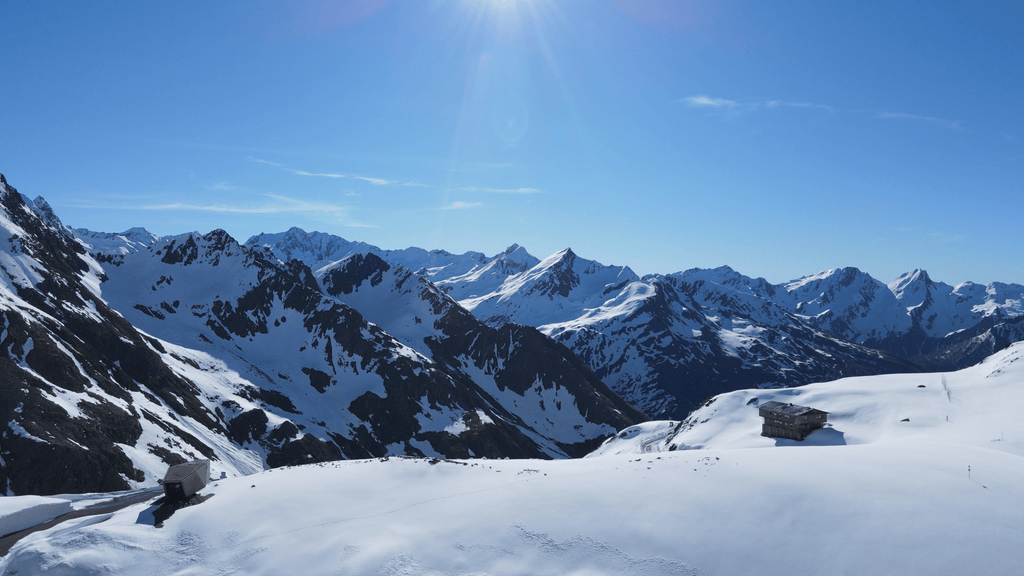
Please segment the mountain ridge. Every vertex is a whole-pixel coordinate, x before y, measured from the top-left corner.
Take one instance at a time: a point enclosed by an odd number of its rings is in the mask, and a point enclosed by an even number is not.
[[[211,458],[214,474],[245,475],[260,469],[309,462],[376,456],[563,458],[583,455],[618,428],[646,417],[619,399],[567,350],[528,327],[493,328],[482,324],[437,288],[391,294],[395,303],[436,309],[437,332],[475,338],[438,338],[434,346],[411,348],[338,298],[326,293],[313,271],[300,260],[281,261],[267,250],[242,246],[223,230],[158,238],[138,228],[119,235],[70,230],[40,201],[30,201],[0,179],[0,423],[0,487],[10,494],[97,491],[153,485],[168,465],[196,458]],[[404,270],[401,279],[410,284],[422,278]]]
[[[471,251],[463,257],[448,254],[445,265],[417,269],[486,322],[497,324],[510,321],[534,326],[570,347],[619,393],[651,415],[681,417],[708,395],[725,391],[728,386],[788,386],[851,375],[964,367],[954,358],[956,350],[993,351],[992,345],[1017,337],[1017,329],[995,321],[991,338],[975,338],[974,346],[957,346],[973,326],[981,326],[995,318],[1014,318],[1024,313],[1024,286],[994,283],[983,288],[967,281],[954,287],[932,281],[923,270],[910,271],[888,285],[855,268],[836,268],[778,284],[748,277],[727,266],[637,277],[627,266],[607,266],[582,258],[568,248],[541,260],[517,245],[490,258]],[[403,251],[374,251],[387,261],[401,262]],[[650,385],[651,381],[685,380],[693,391],[687,392],[678,384]],[[792,341],[804,338],[817,343],[797,353]],[[647,324],[678,327],[677,332],[644,329]],[[679,371],[679,358],[687,358],[695,366]],[[508,265],[506,255],[523,253],[513,266]],[[722,365],[732,374],[722,387]],[[615,360],[604,350],[620,350]],[[584,278],[596,280],[581,288]],[[708,364],[706,371],[695,364]]]

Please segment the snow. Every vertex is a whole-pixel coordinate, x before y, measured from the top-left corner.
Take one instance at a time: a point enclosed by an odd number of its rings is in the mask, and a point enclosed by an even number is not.
[[[22,496],[20,497],[0,497],[0,536],[11,534],[37,525],[72,511],[72,503],[68,500],[55,497],[33,496]]]
[[[627,267],[606,266],[577,257],[569,248],[552,255],[525,271],[507,276],[498,288],[484,295],[460,299],[459,303],[479,317],[492,324],[502,324],[508,321],[535,326],[564,322],[605,304],[608,299],[607,294],[611,289],[618,293],[617,287],[627,285],[640,279]],[[558,290],[567,290],[557,299]]]
[[[1024,423],[1017,414],[1024,403],[1024,344],[1017,344],[975,367],[953,373],[852,378],[783,391],[746,390],[719,396],[684,422],[650,422],[626,430],[591,457],[580,460],[481,460],[455,461],[403,458],[341,462],[280,469],[214,482],[202,491],[213,497],[200,505],[179,510],[159,529],[145,523],[150,504],[138,504],[112,514],[69,521],[21,540],[0,563],[0,569],[25,574],[282,574],[301,568],[303,574],[509,575],[830,574],[1017,574],[1024,560],[1024,488]],[[830,425],[801,442],[760,437],[756,405],[770,397],[829,410]],[[671,452],[663,439],[681,443]]]
[[[98,253],[108,255],[124,255],[134,253],[158,242],[160,238],[144,229],[136,227],[119,234],[96,232],[85,229],[77,229],[72,231],[75,238],[91,253]]]
[[[47,441],[37,437],[28,432],[19,424],[14,420],[10,420],[7,425],[14,434],[39,443],[48,443]]]

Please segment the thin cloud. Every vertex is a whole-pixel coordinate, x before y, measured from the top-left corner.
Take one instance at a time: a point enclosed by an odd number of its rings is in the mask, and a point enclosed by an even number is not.
[[[260,159],[250,157],[250,161],[277,167],[284,167],[284,165],[282,164],[277,163]]]
[[[396,182],[383,179],[360,176],[350,176],[353,178],[365,181],[370,183],[376,186],[383,185],[393,184]]]
[[[181,202],[157,204],[120,206],[116,205],[78,205],[74,208],[101,209],[138,210],[147,211],[190,211],[241,214],[268,214],[301,213],[323,217],[325,215],[339,221],[343,220],[347,215],[347,207],[335,204],[313,202],[309,202],[285,196],[272,194],[264,194],[271,202],[248,204],[194,204]]]
[[[256,158],[249,158],[254,162],[271,166],[297,175],[309,177],[318,177],[336,179],[350,178],[364,181],[376,186],[396,184],[399,181],[379,178],[337,173],[332,173],[310,172],[305,170],[295,169],[282,164],[277,163]]]
[[[334,178],[344,178],[349,177],[343,174],[331,173],[313,173],[305,171],[282,167],[282,169],[295,174],[305,176],[319,177]]]
[[[505,189],[501,188],[481,187],[463,187],[454,190],[465,192],[477,192],[501,194],[535,194],[544,193],[540,189],[526,187],[516,188],[509,188]]]
[[[283,210],[277,207],[265,206],[250,206],[210,205],[203,205],[179,203],[173,203],[131,207],[123,207],[121,209],[153,211],[199,211],[225,213],[254,214],[266,214],[284,212],[291,212],[295,210]]]
[[[935,231],[933,231],[928,234],[932,241],[946,244],[962,242],[966,237],[962,234],[951,234]]]
[[[683,102],[689,107],[733,108],[739,105],[736,101],[720,98],[713,98],[706,95],[695,95],[678,100],[677,102]]]
[[[931,123],[953,129],[962,129],[960,121],[951,120],[927,116],[897,112],[879,112],[875,114],[877,118],[886,119],[901,119]]]
[[[236,187],[230,185],[226,182],[221,182],[206,186],[209,190],[218,191],[228,191],[236,189]]]
[[[288,196],[267,193],[260,195],[268,200],[263,202],[242,203],[202,204],[181,202],[140,204],[136,201],[143,196],[127,197],[108,196],[109,199],[137,200],[130,203],[77,204],[69,207],[84,209],[164,212],[202,212],[249,215],[300,214],[312,219],[346,227],[365,228],[379,228],[378,225],[350,221],[348,206],[324,202],[310,202]]]
[[[482,203],[476,202],[468,202],[456,201],[445,207],[442,209],[449,210],[455,210],[468,209],[483,205]]]
[[[769,108],[782,107],[787,107],[824,110],[831,113],[835,111],[834,107],[826,105],[807,102],[791,102],[776,100],[766,101],[764,105]]]
[[[901,120],[907,120],[930,123],[950,129],[957,130],[963,130],[960,121],[900,112],[890,112],[860,109],[842,109],[828,105],[810,102],[797,102],[778,100],[769,100],[757,102],[743,103],[724,98],[717,98],[704,95],[697,95],[679,99],[677,103],[681,102],[692,108],[707,108],[721,110],[731,116],[744,112],[752,112],[757,110],[783,107],[825,111],[829,113],[841,112],[853,114],[866,114],[878,119],[888,120],[892,119]]]

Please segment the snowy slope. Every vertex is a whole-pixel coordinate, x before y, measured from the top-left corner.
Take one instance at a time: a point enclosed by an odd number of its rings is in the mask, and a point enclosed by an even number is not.
[[[204,382],[213,376],[191,369],[187,352],[168,351],[161,343],[131,326],[100,297],[103,271],[41,200],[31,201],[17,193],[0,175],[0,397],[0,492],[48,494],[60,491],[108,490],[154,483],[169,463],[197,457],[215,458],[214,470],[240,476],[262,468],[259,457],[226,441],[223,425],[216,417],[217,404],[209,401],[194,377]]]
[[[725,450],[774,447],[887,445],[904,442],[918,442],[968,445],[981,449],[998,451],[1024,458],[1024,425],[1017,412],[1024,403],[1024,343],[1016,343],[975,366],[951,373],[934,374],[906,374],[850,378],[783,390],[740,390],[720,395],[708,401],[682,421],[652,421],[623,430],[591,455],[654,453],[693,449],[721,449]],[[813,432],[802,442],[760,436],[762,419],[758,413],[758,406],[772,400],[816,408],[829,413],[827,426]]]
[[[539,261],[517,245],[491,258],[472,251],[461,256],[415,248],[389,251],[327,235],[292,229],[284,234],[255,236],[246,245],[263,245],[281,258],[300,257],[320,274],[335,263],[356,253],[371,253],[427,277],[481,319],[495,326],[509,322],[534,326],[581,356],[600,378],[631,403],[655,417],[681,417],[708,396],[736,388],[790,386],[853,375],[956,369],[970,364],[1010,343],[1024,338],[1021,286],[995,283],[985,286],[968,283],[953,287],[931,281],[923,271],[913,271],[887,286],[855,268],[832,269],[779,285],[745,276],[726,266],[638,278],[627,268],[586,261],[567,249]]]
[[[519,325],[487,326],[428,279],[398,264],[389,264],[373,254],[356,255],[321,270],[320,281],[326,293],[357,310],[366,318],[434,362],[496,401],[494,406],[505,413],[495,414],[521,423],[530,433],[554,441],[570,454],[582,455],[581,449],[598,438],[616,432],[616,424],[626,419],[638,421],[646,418],[620,399],[568,352],[548,340],[534,328]]]
[[[179,512],[155,529],[146,503],[104,517],[71,521],[20,541],[0,563],[0,568],[21,574],[281,574],[300,568],[304,574],[506,575],[851,574],[911,575],[1018,574],[1024,559],[1024,488],[1024,426],[1017,413],[1024,400],[1024,347],[1016,345],[976,367],[948,374],[945,389],[938,375],[909,375],[848,379],[804,388],[794,399],[831,409],[834,424],[802,443],[763,439],[751,399],[764,391],[742,391],[721,396],[705,408],[704,418],[675,437],[693,448],[658,452],[640,448],[679,424],[651,423],[625,430],[599,454],[582,460],[434,461],[423,459],[366,460],[286,468],[214,483],[203,491],[213,498]]]
[[[969,282],[953,286],[933,281],[924,270],[907,272],[886,286],[853,267],[826,271],[788,283],[777,302],[791,309],[815,326],[848,340],[907,357],[916,357],[950,347],[978,334],[965,334],[975,328],[989,329],[1006,320],[1024,315],[1024,286],[996,282],[986,286]],[[1011,341],[1004,338],[989,353]]]
[[[477,252],[470,252],[460,255],[455,255],[442,250],[429,251],[414,247],[400,250],[386,250],[361,242],[352,242],[336,236],[319,232],[308,233],[294,226],[285,233],[264,233],[251,237],[244,245],[248,247],[264,247],[281,260],[300,259],[319,275],[326,268],[354,255],[374,254],[389,262],[400,265],[430,277],[447,278],[467,274],[475,270],[486,267],[492,260]]]
[[[77,229],[73,231],[74,235],[87,249],[92,254],[101,254],[105,256],[120,255],[137,252],[157,242],[160,238],[143,228],[132,228],[119,234],[111,233],[96,232],[85,229]]]
[[[567,352],[523,327],[500,331],[480,323],[426,279],[399,265],[391,266],[373,254],[356,254],[324,266],[316,274],[297,259],[284,264],[268,250],[239,245],[223,231],[161,240],[141,251],[110,256],[103,291],[111,305],[137,326],[167,342],[205,352],[239,375],[236,387],[257,390],[264,405],[253,408],[225,407],[228,428],[237,443],[266,456],[272,466],[304,461],[391,454],[457,456],[580,456],[625,423],[645,418],[613,395],[582,365],[574,366]]]
[[[589,309],[597,307],[604,303],[610,294],[617,293],[628,284],[639,279],[629,268],[605,266],[598,263],[580,258],[570,249],[565,249],[545,259],[529,269],[509,276],[492,292],[476,297],[460,298],[460,303],[486,322],[493,324],[505,323],[510,321],[539,327],[551,323],[577,317]]]
[[[617,398],[577,358],[530,327],[514,326],[502,331],[482,324],[426,280],[402,268],[382,290],[351,290],[368,278],[336,278],[353,295],[372,295],[363,305],[408,341],[409,346],[324,290],[309,268],[297,259],[284,263],[265,250],[242,247],[223,231],[158,238],[141,230],[109,235],[72,230],[62,224],[43,199],[29,200],[0,179],[0,388],[0,493],[15,494],[110,490],[153,485],[170,464],[201,457],[213,459],[214,474],[242,475],[268,467],[345,458],[406,454],[451,457],[560,457],[584,455],[617,429],[644,419],[643,415]],[[425,318],[423,333],[400,327],[405,310]]]

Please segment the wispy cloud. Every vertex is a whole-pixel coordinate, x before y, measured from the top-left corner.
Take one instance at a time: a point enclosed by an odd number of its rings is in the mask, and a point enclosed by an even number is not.
[[[449,210],[456,210],[467,209],[483,205],[482,203],[476,202],[468,202],[456,201],[445,207],[442,209]]]
[[[680,99],[677,102],[685,103],[689,107],[731,108],[733,108],[739,105],[736,101],[720,98],[713,98],[706,95],[697,95]]]
[[[181,202],[125,205],[110,204],[98,205],[78,205],[74,208],[100,209],[111,210],[170,211],[212,212],[216,213],[261,215],[276,214],[302,214],[320,219],[324,219],[348,226],[366,226],[348,221],[348,208],[343,205],[319,202],[310,202],[286,196],[273,194],[262,194],[268,201],[249,203],[233,203],[205,204]]]
[[[963,130],[962,126],[960,121],[908,113],[858,109],[843,109],[824,104],[801,101],[768,100],[762,101],[744,102],[723,98],[712,97],[705,95],[695,95],[676,100],[676,103],[684,103],[687,107],[711,109],[723,112],[730,116],[767,109],[790,108],[825,111],[831,114],[838,112],[867,115],[884,120],[892,119],[924,122],[954,130]]]
[[[930,239],[934,242],[948,244],[962,242],[966,237],[962,234],[950,234],[943,232],[933,231],[929,233]]]
[[[826,111],[831,113],[836,111],[834,107],[826,105],[807,102],[790,102],[778,100],[771,100],[764,103],[765,107],[771,108],[780,107],[788,107],[810,109],[817,109]]]
[[[880,112],[876,113],[876,118],[889,119],[899,119],[926,122],[931,123],[953,129],[962,129],[960,121],[951,120],[927,116],[897,112]]]
[[[226,182],[219,182],[209,185],[205,186],[210,190],[217,191],[226,191],[235,190],[237,187],[230,185]]]
[[[343,174],[331,173],[314,173],[301,170],[293,169],[285,167],[282,167],[283,170],[299,175],[304,176],[320,177],[333,178],[344,178],[349,177]]]
[[[467,192],[475,192],[501,194],[537,194],[544,192],[535,188],[526,187],[516,188],[503,188],[481,187],[463,187],[455,189],[456,191]]]
[[[379,178],[356,175],[326,172],[313,172],[292,168],[285,165],[257,158],[249,158],[253,162],[268,165],[293,174],[309,177],[318,177],[336,179],[350,178],[367,182],[376,186],[396,184],[398,180],[390,180]],[[420,185],[415,183],[409,183],[408,185]]]
[[[284,165],[277,163],[261,159],[254,158],[250,157],[250,161],[277,167],[284,167]]]
[[[393,184],[396,182],[378,178],[374,178],[362,176],[350,176],[356,179],[365,181],[377,186],[382,185]]]
[[[130,207],[116,207],[122,209],[152,211],[197,211],[227,213],[250,214],[267,214],[285,212],[291,212],[295,210],[283,210],[277,207],[261,206],[205,205],[180,203],[171,203],[167,204],[159,204]],[[89,206],[95,208],[100,208],[100,206]]]

